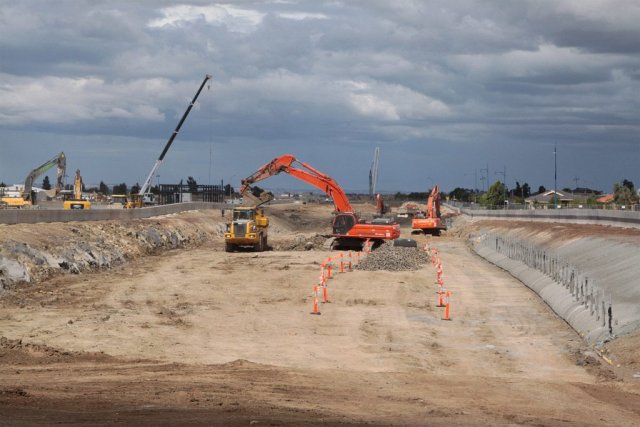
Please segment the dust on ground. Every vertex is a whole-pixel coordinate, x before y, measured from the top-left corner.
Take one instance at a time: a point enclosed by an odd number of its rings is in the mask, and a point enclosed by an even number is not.
[[[312,288],[318,281],[321,262],[334,253],[322,248],[226,253],[215,239],[182,249],[135,257],[108,269],[96,269],[78,274],[58,274],[47,280],[6,290],[0,297],[0,392],[0,419],[6,424],[60,423],[111,424],[116,423],[238,425],[517,425],[637,425],[640,420],[640,387],[582,344],[580,337],[552,313],[538,297],[506,273],[473,255],[453,229],[440,237],[413,236],[422,248],[427,243],[440,249],[446,286],[452,291],[452,321],[442,320],[443,310],[437,307],[435,269],[429,263],[414,271],[359,270],[333,276],[328,286],[330,304],[320,304],[321,316],[312,316]],[[272,245],[323,236],[330,222],[331,208],[323,205],[285,205],[269,207],[273,227],[268,238]],[[610,351],[637,350],[623,346]],[[410,237],[406,227],[402,237]]]

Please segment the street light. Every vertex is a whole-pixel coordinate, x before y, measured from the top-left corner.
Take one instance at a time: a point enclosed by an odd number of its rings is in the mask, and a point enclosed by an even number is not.
[[[557,143],[555,143],[554,146],[554,153],[553,151],[554,157],[554,209],[557,208]]]

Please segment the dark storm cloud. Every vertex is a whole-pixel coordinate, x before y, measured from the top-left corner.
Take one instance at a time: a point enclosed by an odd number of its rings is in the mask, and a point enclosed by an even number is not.
[[[210,90],[204,92],[162,169],[165,177],[178,179],[190,173],[205,175],[209,150],[221,158],[238,159],[236,149],[243,148],[243,160],[218,161],[213,173],[237,180],[276,155],[290,152],[330,173],[347,187],[365,189],[373,148],[382,146],[381,189],[422,190],[429,176],[445,188],[468,184],[470,173],[490,162],[495,170],[507,165],[519,171],[519,180],[548,185],[549,148],[554,143],[585,155],[567,175],[593,175],[592,181],[605,189],[622,176],[638,180],[636,163],[640,160],[638,102],[640,60],[638,54],[640,8],[635,1],[542,0],[530,1],[235,1],[215,4],[209,1],[128,2],[124,1],[4,1],[0,7],[0,142],[19,159],[21,153],[58,151],[68,145],[70,162],[76,152],[86,166],[89,180],[139,180],[150,166],[206,73],[214,74]],[[4,155],[0,159],[0,180],[18,180],[34,165],[8,161]],[[601,161],[612,158],[625,155],[624,169],[606,170]],[[100,160],[102,153],[112,162],[126,168],[109,168]],[[131,162],[131,155],[141,156],[148,162]]]

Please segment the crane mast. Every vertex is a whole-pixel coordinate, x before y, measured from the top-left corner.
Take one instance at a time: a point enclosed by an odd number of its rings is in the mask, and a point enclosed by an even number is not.
[[[183,124],[198,98],[206,83],[213,76],[207,74],[194,97],[184,113],[181,119],[167,142],[163,150],[151,170],[140,190],[138,194],[141,196],[148,192],[150,187],[151,181],[155,173],[163,161],[164,158],[169,149],[180,130]]]

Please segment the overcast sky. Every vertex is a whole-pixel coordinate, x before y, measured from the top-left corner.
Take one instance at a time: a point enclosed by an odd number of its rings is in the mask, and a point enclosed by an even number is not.
[[[610,191],[614,182],[627,178],[640,185],[640,0],[404,1],[198,1],[55,1],[1,0],[0,5],[0,182],[21,183],[30,170],[63,150],[67,156],[69,177],[79,167],[86,184],[143,182],[205,75],[213,74],[210,88],[204,90],[159,170],[160,183],[173,183],[192,175],[200,183],[238,182],[275,157],[288,153],[332,176],[344,189],[366,191],[375,148],[380,146],[379,191],[426,191],[435,183],[448,192],[457,186],[487,188],[483,176],[502,181],[505,168],[508,187],[527,181],[533,189],[554,186],[554,144],[557,144],[558,188],[581,186]],[[266,180],[261,187],[311,189],[291,176]]]

